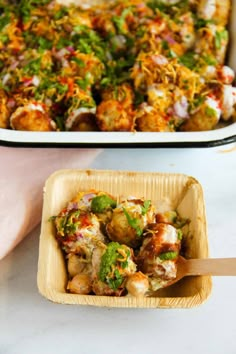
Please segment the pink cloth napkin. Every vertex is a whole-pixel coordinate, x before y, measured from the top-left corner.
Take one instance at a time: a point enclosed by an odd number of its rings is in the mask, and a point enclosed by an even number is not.
[[[29,148],[17,148],[0,147],[0,259],[6,256],[41,220],[41,216],[43,195],[43,187],[46,180],[50,174],[59,169],[70,168],[78,168],[80,169],[87,168],[95,158],[102,151],[98,149],[51,149]]]

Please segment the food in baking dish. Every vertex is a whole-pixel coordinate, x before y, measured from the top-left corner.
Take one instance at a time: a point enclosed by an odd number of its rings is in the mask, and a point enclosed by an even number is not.
[[[65,6],[54,1],[22,0],[18,2],[1,0],[0,10],[0,128],[35,131],[144,131],[159,132],[213,130],[220,121],[231,123],[236,119],[236,89],[233,85],[235,75],[233,70],[224,64],[229,40],[227,26],[229,19],[230,1],[212,0],[151,0],[146,2],[139,0],[112,1],[89,7],[78,6],[72,3]]]
[[[67,292],[79,294],[89,294],[113,296],[147,296],[160,288],[168,286],[176,276],[178,257],[181,251],[183,234],[182,228],[188,221],[182,218],[174,211],[158,212],[158,208],[150,200],[140,199],[135,197],[123,198],[119,201],[108,193],[92,190],[87,192],[81,192],[57,215],[50,219],[55,227],[55,237],[64,254],[68,273]]]

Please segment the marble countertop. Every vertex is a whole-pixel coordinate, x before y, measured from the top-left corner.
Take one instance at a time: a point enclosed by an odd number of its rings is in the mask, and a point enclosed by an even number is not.
[[[164,353],[198,354],[202,353],[213,354],[236,354],[235,338],[236,332],[235,322],[236,314],[236,277],[213,277],[213,292],[206,302],[198,307],[190,309],[115,309],[56,304],[47,300],[37,292],[37,268],[40,225],[0,262],[0,354],[64,354],[71,353],[88,354],[125,353],[134,354],[145,353],[149,354]],[[158,172],[184,173],[195,177],[203,185],[208,223],[209,244],[211,257],[236,257],[236,150],[234,144],[213,148],[203,149],[108,149],[103,151],[90,166],[91,168]]]

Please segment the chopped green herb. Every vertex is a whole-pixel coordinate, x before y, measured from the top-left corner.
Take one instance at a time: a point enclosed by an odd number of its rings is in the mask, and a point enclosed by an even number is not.
[[[79,58],[75,57],[72,57],[70,60],[76,63],[77,65],[78,63],[78,66],[82,68],[86,66],[85,62]]]
[[[183,233],[181,229],[178,229],[177,232],[177,236],[178,240],[182,240],[183,236]]]
[[[141,206],[142,211],[142,215],[145,215],[147,212],[151,204],[151,200],[145,200],[143,204],[143,206]]]
[[[159,257],[162,261],[169,260],[173,260],[178,257],[178,252],[171,251],[169,252],[161,253],[159,256]]]
[[[113,16],[112,19],[117,28],[118,32],[122,34],[123,34],[127,33],[126,24],[126,16],[130,14],[132,14],[132,8],[127,8],[125,9],[124,9],[120,16]]]
[[[179,58],[180,63],[181,63],[190,69],[193,69],[195,67],[196,63],[195,53],[193,52],[188,52],[186,53],[180,57]]]
[[[162,40],[162,49],[167,50],[169,49],[169,44],[166,40]]]
[[[56,116],[54,119],[58,128],[60,131],[64,131],[65,129],[65,123],[63,117],[59,116]]]
[[[209,24],[211,24],[215,22],[214,20],[208,20],[201,18],[196,18],[195,23],[195,27],[197,30],[201,28],[205,27]]]
[[[226,41],[228,38],[228,34],[227,30],[224,30],[220,32],[218,31],[216,31],[215,38],[215,45],[216,49],[220,49],[223,41]]]
[[[91,85],[91,83],[90,74],[88,73],[86,73],[85,77],[82,79],[80,79],[76,80],[76,82],[82,89],[82,90],[86,91]]]
[[[59,9],[59,11],[55,13],[53,17],[55,20],[59,20],[60,19],[68,14],[68,10],[67,7],[61,7],[63,8]]]
[[[37,59],[32,60],[27,64],[25,65],[23,69],[24,71],[25,72],[31,75],[38,74],[40,70],[41,66],[41,58],[37,58]]]
[[[217,64],[217,60],[212,56],[208,55],[203,55],[202,57],[205,62],[209,65],[215,65]]]
[[[0,34],[0,42],[4,43],[3,44],[7,43],[9,39],[8,35],[4,34]]]
[[[134,229],[135,229],[137,236],[141,236],[143,232],[141,228],[140,227],[139,219],[135,218],[132,218],[125,208],[123,208],[124,213],[127,219],[129,225]]]
[[[9,24],[11,20],[10,14],[4,14],[4,16],[0,16],[0,31],[2,31],[3,30],[5,26]]]
[[[145,95],[139,92],[140,91],[135,91],[135,96],[134,103],[136,107],[145,101]]]
[[[36,38],[38,39],[38,44],[40,49],[45,50],[51,50],[52,48],[52,42],[49,40],[43,37]]]
[[[65,38],[61,36],[58,41],[56,45],[57,50],[58,49],[61,49],[66,47],[73,46],[74,43],[73,43],[71,39]]]

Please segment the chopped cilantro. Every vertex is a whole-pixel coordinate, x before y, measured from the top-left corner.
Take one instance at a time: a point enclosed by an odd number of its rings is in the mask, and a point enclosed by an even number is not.
[[[123,211],[127,219],[129,225],[134,229],[135,229],[137,236],[141,236],[143,231],[142,230],[140,226],[139,219],[135,218],[132,218],[125,208],[123,208]]]
[[[197,30],[201,28],[205,27],[209,24],[214,23],[214,21],[212,20],[208,20],[201,18],[196,18],[195,22],[194,26],[195,24],[195,27]]]
[[[6,13],[6,14],[3,15],[5,16],[0,16],[0,31],[2,31],[4,27],[10,23],[11,19],[10,14]]]
[[[135,106],[137,106],[144,102],[145,100],[145,95],[144,95],[138,91],[136,91],[134,92],[135,96],[134,101]]]
[[[76,80],[76,82],[82,89],[82,90],[86,91],[91,85],[91,83],[90,74],[88,73],[86,73],[85,77],[82,79],[80,79]]]
[[[162,49],[167,50],[169,49],[169,44],[166,40],[162,40],[161,45],[162,43]]]
[[[43,37],[37,37],[38,41],[38,45],[40,49],[45,50],[51,50],[52,48],[52,42],[49,40]]]
[[[120,16],[113,16],[112,19],[117,28],[118,32],[118,33],[123,34],[127,33],[126,22],[126,16],[130,14],[132,14],[132,8],[128,7],[129,8],[124,9]]]
[[[78,220],[78,219],[80,215],[80,211],[78,210],[74,210],[64,215],[55,217],[54,220],[57,231],[59,236],[66,237],[64,236],[70,235],[75,233],[80,225],[80,223]]]
[[[4,43],[3,44],[7,43],[9,39],[8,35],[2,33],[2,35],[0,32],[0,42]]]
[[[209,65],[215,65],[217,64],[217,60],[212,56],[208,55],[203,55],[202,57],[205,62]]]
[[[146,29],[145,28],[141,26],[142,27],[139,27],[136,31],[136,35],[138,38],[142,38],[146,32]]]
[[[61,7],[61,9],[60,9],[55,13],[53,17],[55,19],[53,20],[58,20],[67,15],[68,13],[68,8],[66,7]]]
[[[178,256],[178,252],[170,251],[169,252],[165,252],[160,254],[159,257],[162,261],[169,260],[173,260],[177,258]]]
[[[61,49],[66,47],[73,46],[74,43],[73,43],[71,39],[67,38],[61,36],[57,42],[56,47],[56,48],[60,50]]]
[[[58,128],[60,131],[64,131],[65,129],[65,123],[63,117],[59,116],[56,116],[54,119]]]
[[[24,71],[25,72],[31,75],[38,74],[40,70],[41,66],[41,58],[39,58],[31,60],[28,64],[25,65],[23,69]]]
[[[142,211],[142,215],[145,215],[147,212],[151,204],[151,200],[145,200],[143,204],[143,206],[141,206]]]
[[[216,31],[215,38],[215,45],[216,49],[220,49],[223,41],[226,41],[228,38],[228,31],[224,29],[223,31]]]
[[[198,97],[197,95],[191,103],[189,109],[190,107],[190,111],[195,109],[202,105],[202,104],[205,100],[205,97],[200,95],[198,95]]]
[[[177,232],[177,236],[178,240],[182,240],[183,234],[182,230],[180,229],[178,229]]]
[[[70,60],[74,62],[80,67],[82,68],[86,66],[85,62],[82,60],[76,57],[72,57]]]
[[[179,58],[180,63],[181,63],[190,69],[193,69],[195,67],[196,63],[195,53],[193,52],[188,52],[186,53],[180,57]]]

